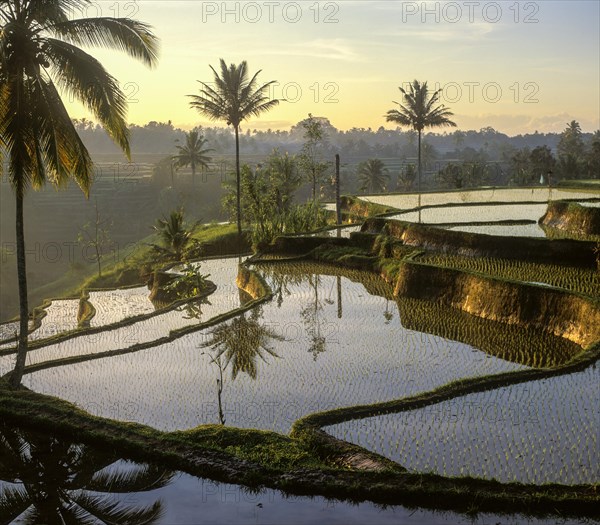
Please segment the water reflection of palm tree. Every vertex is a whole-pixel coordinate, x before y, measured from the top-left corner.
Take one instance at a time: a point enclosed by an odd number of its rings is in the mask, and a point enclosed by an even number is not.
[[[0,479],[8,483],[0,487],[0,524],[8,523],[20,516],[22,524],[75,524],[108,523],[136,525],[156,523],[162,512],[162,505],[160,501],[148,506],[134,506],[120,503],[113,498],[115,494],[147,491],[166,486],[172,480],[172,473],[154,466],[135,464],[129,464],[122,468],[108,468],[119,459],[117,455],[64,441],[53,436],[30,433],[0,423]]]
[[[266,356],[280,357],[269,344],[269,340],[284,341],[284,337],[259,322],[262,312],[261,308],[254,308],[247,318],[245,313],[237,317],[229,323],[222,323],[210,332],[212,337],[200,346],[204,348],[209,348],[216,351],[215,359],[224,358],[224,370],[231,364],[231,376],[234,381],[239,372],[245,372],[253,379],[257,379],[257,356],[267,363]]]
[[[212,305],[208,298],[203,298],[190,301],[185,303],[176,309],[177,311],[184,312],[183,319],[189,320],[194,319],[199,319],[203,316],[202,305]]]
[[[321,317],[320,313],[323,309],[319,296],[320,275],[312,274],[307,277],[309,277],[309,282],[313,289],[314,293],[314,301],[301,310],[301,316],[305,324],[307,333],[310,341],[309,352],[313,355],[313,359],[316,361],[319,354],[325,352],[326,348],[326,338],[322,335],[321,326]]]

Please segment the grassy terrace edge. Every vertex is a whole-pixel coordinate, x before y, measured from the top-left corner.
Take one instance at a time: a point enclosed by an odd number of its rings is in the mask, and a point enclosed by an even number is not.
[[[564,365],[550,369],[532,370],[461,380],[419,395],[371,405],[351,407],[308,415],[295,422],[290,436],[264,431],[205,425],[187,431],[163,432],[146,426],[96,417],[65,401],[24,389],[10,390],[4,380],[0,378],[0,417],[29,428],[54,432],[65,437],[100,446],[109,446],[138,461],[158,461],[172,468],[219,481],[245,485],[252,488],[268,487],[299,495],[319,495],[344,499],[467,512],[521,513],[536,515],[600,516],[600,493],[598,484],[580,485],[502,483],[492,480],[409,473],[398,464],[360,447],[334,438],[323,431],[322,426],[350,419],[426,406],[471,393],[581,370],[596,362],[600,355],[600,344],[595,344]],[[272,297],[271,291],[260,275],[242,264],[237,285],[252,298],[242,307],[210,321],[213,324],[234,316]],[[336,265],[347,266],[348,257],[334,257]],[[181,333],[172,331],[167,341],[189,332],[185,329]]]

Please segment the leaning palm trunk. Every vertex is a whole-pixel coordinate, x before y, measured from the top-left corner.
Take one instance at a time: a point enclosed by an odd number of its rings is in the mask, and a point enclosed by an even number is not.
[[[26,272],[25,246],[24,229],[23,198],[23,190],[20,184],[16,192],[16,229],[17,251],[17,262],[18,284],[20,308],[19,334],[18,341],[17,357],[15,367],[10,377],[10,385],[15,388],[19,386],[24,372],[25,365],[28,348],[28,327],[29,321]]]

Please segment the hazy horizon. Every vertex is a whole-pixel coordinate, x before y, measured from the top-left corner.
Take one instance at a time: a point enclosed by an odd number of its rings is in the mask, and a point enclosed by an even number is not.
[[[220,57],[233,64],[247,59],[251,74],[261,69],[260,83],[277,80],[272,97],[289,99],[267,114],[249,121],[247,129],[287,129],[311,113],[328,118],[336,128],[344,130],[354,127],[395,129],[383,116],[402,97],[397,87],[417,79],[443,89],[442,101],[454,112],[460,130],[478,129],[489,126],[508,135],[532,133],[561,132],[569,121],[578,120],[584,133],[600,129],[600,3],[591,1],[485,2],[405,2],[396,0],[297,2],[217,2],[148,0],[94,1],[84,14],[88,16],[130,16],[151,25],[161,41],[160,65],[152,71],[116,50],[90,50],[119,81],[129,100],[129,123],[142,125],[150,121],[172,121],[174,126],[186,129],[199,125],[213,125],[190,108],[188,95],[198,93],[198,79],[209,83],[213,77],[209,66],[218,67]],[[67,101],[72,118],[90,117],[80,105]]]

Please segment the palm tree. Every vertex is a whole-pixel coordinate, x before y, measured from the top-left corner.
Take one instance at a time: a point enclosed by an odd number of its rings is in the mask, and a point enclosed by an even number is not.
[[[386,115],[386,121],[393,122],[403,126],[409,126],[418,133],[418,181],[419,207],[420,209],[421,191],[422,165],[421,158],[421,143],[423,130],[427,127],[432,127],[447,126],[456,127],[455,123],[448,118],[454,115],[450,110],[443,105],[436,105],[440,97],[441,89],[433,92],[430,97],[427,83],[414,80],[408,92],[401,87],[399,88],[403,96],[403,104],[394,101],[394,103],[399,105],[400,109],[393,109],[388,111]]]
[[[152,227],[157,233],[164,246],[160,246],[153,244],[150,245],[160,253],[178,261],[182,260],[184,250],[192,239],[192,229],[186,227],[184,219],[184,213],[182,208],[171,212],[169,216],[157,220],[156,225]]]
[[[389,180],[389,174],[388,174],[384,164],[380,159],[370,159],[360,163],[358,167],[358,173],[361,191],[366,191],[370,193],[380,193],[386,190],[386,184]]]
[[[160,501],[144,506],[134,506],[114,501],[114,495],[148,491],[164,487],[169,484],[174,474],[152,465],[130,464],[117,469],[115,464],[120,458],[112,452],[96,450],[84,445],[73,444],[49,435],[36,434],[18,429],[3,422],[0,426],[0,479],[5,482],[0,488],[0,523],[8,523],[20,516],[24,524],[35,523],[61,524],[68,523],[124,523],[139,525],[156,523],[162,514],[162,505]]]
[[[183,146],[176,146],[179,153],[173,157],[176,167],[185,167],[190,166],[192,171],[192,184],[195,185],[195,175],[197,167],[208,168],[208,163],[213,159],[205,154],[214,150],[210,149],[202,149],[208,140],[198,133],[200,132],[196,129],[186,133],[186,144]]]
[[[127,101],[115,78],[108,74],[99,61],[76,46],[85,45],[118,49],[152,67],[157,62],[157,42],[149,26],[131,19],[106,17],[74,19],[68,15],[86,7],[90,0],[1,0],[0,6],[0,134],[8,161],[8,178],[15,192],[16,206],[17,267],[20,310],[20,323],[17,359],[10,381],[13,387],[20,385],[27,353],[28,315],[23,206],[24,195],[29,187],[39,188],[48,179],[57,186],[65,185],[72,177],[88,196],[93,173],[92,161],[62,102],[57,87],[82,102],[92,113],[129,158],[130,153],[126,120]]]
[[[279,357],[270,345],[269,340],[282,341],[286,339],[266,326],[259,323],[259,318],[262,313],[259,309],[254,309],[247,319],[244,313],[228,324],[220,324],[210,332],[211,338],[200,345],[204,348],[209,348],[216,351],[215,360],[220,360],[222,355],[224,359],[223,370],[231,363],[232,367],[231,372],[232,380],[235,380],[239,372],[245,372],[255,381],[258,372],[256,360],[258,356],[267,363],[265,353],[273,357]]]
[[[252,116],[257,116],[271,109],[280,102],[276,99],[269,99],[267,93],[274,80],[260,86],[258,85],[257,78],[261,70],[249,78],[247,62],[243,61],[238,65],[232,64],[228,67],[224,59],[220,59],[220,74],[211,66],[214,76],[214,86],[201,82],[200,95],[189,95],[192,99],[190,106],[196,109],[211,120],[223,120],[234,128],[236,153],[236,199],[238,235],[241,243],[241,209],[239,131],[242,122]]]

